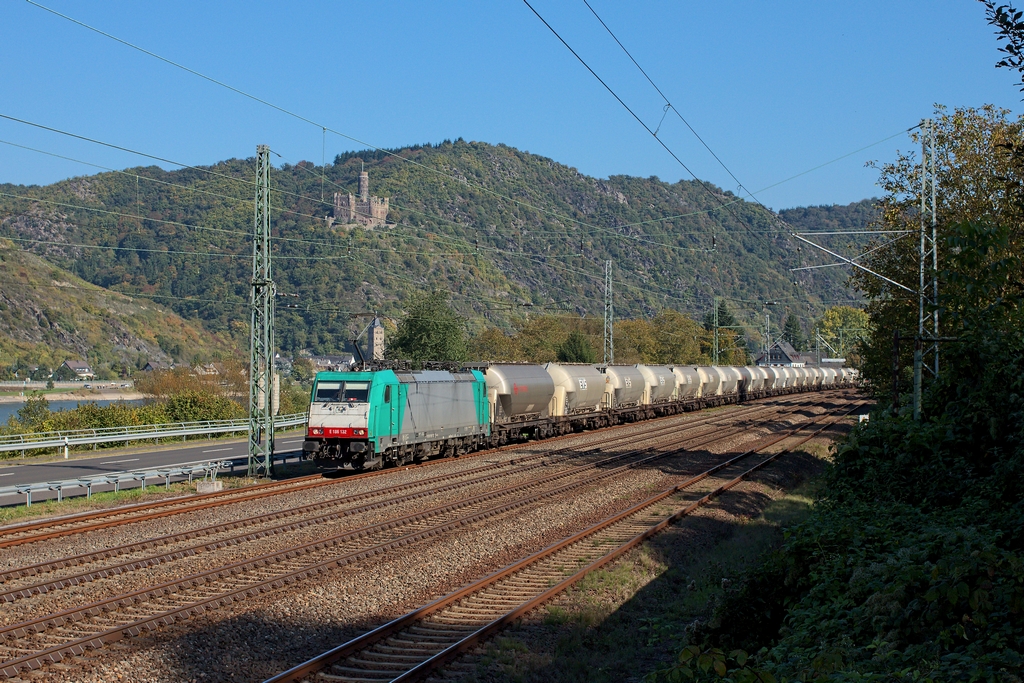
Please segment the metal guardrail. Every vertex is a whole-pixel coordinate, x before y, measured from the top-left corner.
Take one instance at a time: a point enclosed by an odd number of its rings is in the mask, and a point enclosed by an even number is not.
[[[118,442],[140,441],[172,437],[183,437],[224,433],[245,432],[249,430],[248,419],[235,419],[121,427],[75,430],[0,436],[0,452],[49,448],[66,448],[71,446]],[[306,413],[275,416],[275,428],[285,428],[305,424],[307,419]]]
[[[115,492],[121,490],[122,483],[139,482],[140,488],[145,488],[147,480],[163,478],[168,488],[172,478],[182,478],[187,477],[190,484],[196,475],[215,479],[217,471],[231,467],[232,461],[203,461],[153,469],[133,470],[52,482],[40,482],[0,487],[0,497],[16,494],[25,496],[26,507],[31,506],[33,493],[43,491],[57,491],[57,502],[62,501],[68,489],[80,496],[84,494],[91,499],[93,486],[112,485]]]
[[[197,475],[215,480],[218,472],[225,471],[232,474],[237,466],[247,467],[247,458],[235,458],[226,460],[198,461],[161,467],[130,470],[52,482],[38,482],[0,487],[0,498],[12,495],[24,495],[27,508],[31,506],[33,494],[46,491],[56,491],[58,503],[65,497],[84,495],[91,499],[93,487],[113,485],[113,491],[117,492],[122,489],[122,485],[138,482],[140,488],[146,488],[148,480],[163,479],[168,489],[172,479],[179,480],[187,479],[190,484]],[[301,451],[272,454],[275,461],[286,461],[290,458],[302,459]]]

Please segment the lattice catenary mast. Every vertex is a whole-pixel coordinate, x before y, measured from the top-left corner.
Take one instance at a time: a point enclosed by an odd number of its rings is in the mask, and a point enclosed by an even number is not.
[[[936,378],[939,372],[939,345],[938,256],[936,194],[936,147],[932,120],[927,120],[922,127],[921,198],[919,241],[919,319],[914,354],[914,419],[919,421],[921,414],[922,376],[924,369],[929,369]],[[924,365],[924,356],[927,351],[933,354],[933,368]],[[930,339],[924,335],[929,317],[931,319],[932,335]],[[925,340],[931,343],[928,349],[924,347]]]
[[[272,402],[273,386],[274,310],[275,287],[272,276],[270,241],[269,190],[269,146],[259,145],[257,149],[257,169],[253,242],[253,265],[251,285],[251,314],[249,380],[249,448],[248,475],[253,478],[272,474],[272,457],[274,450],[274,419]]]
[[[613,329],[614,321],[612,287],[612,260],[607,260],[605,266],[605,298],[604,321],[604,364],[614,363],[614,348]]]
[[[936,378],[939,372],[939,343],[951,339],[939,337],[939,316],[938,248],[937,231],[937,148],[933,120],[922,121],[921,198],[919,237],[919,277],[916,290],[868,268],[856,261],[882,247],[876,247],[852,259],[844,257],[829,249],[810,241],[805,235],[816,233],[790,233],[793,237],[839,259],[841,263],[809,267],[818,268],[844,264],[852,266],[918,297],[918,324],[915,338],[913,392],[913,414],[915,420],[921,420],[922,384],[923,371],[927,369]],[[894,330],[893,363],[894,410],[898,410],[898,376],[900,330]],[[860,231],[832,231],[818,234],[859,234]],[[924,365],[925,353],[933,353],[932,366]],[[914,232],[910,230],[885,231],[901,235]],[[931,332],[926,336],[925,328],[930,318]],[[803,270],[808,268],[796,268],[790,270]]]

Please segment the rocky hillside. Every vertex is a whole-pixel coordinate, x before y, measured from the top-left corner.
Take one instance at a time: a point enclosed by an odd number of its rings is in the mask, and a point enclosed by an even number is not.
[[[204,331],[200,325],[186,321],[165,307],[147,300],[113,292],[89,283],[4,239],[0,239],[0,367],[4,370],[16,363],[54,368],[66,359],[86,359],[107,376],[116,376],[151,360],[170,362],[173,356],[186,362],[197,356],[205,360],[234,355],[234,344],[229,338]]]

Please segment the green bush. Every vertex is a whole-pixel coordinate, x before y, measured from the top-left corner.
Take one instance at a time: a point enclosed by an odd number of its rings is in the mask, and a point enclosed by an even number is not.
[[[94,402],[82,402],[75,409],[55,412],[50,411],[48,401],[42,396],[30,398],[20,410],[0,430],[4,434],[33,433],[138,426],[210,420],[237,419],[245,416],[248,412],[240,404],[230,399],[205,392],[189,389],[174,394],[165,401],[134,405],[119,401],[103,407]],[[289,400],[296,405],[302,404],[299,398],[290,396]]]
[[[187,390],[171,396],[165,403],[165,410],[170,422],[189,422],[205,420],[220,420],[244,417],[248,413],[237,403],[227,398],[195,390]]]

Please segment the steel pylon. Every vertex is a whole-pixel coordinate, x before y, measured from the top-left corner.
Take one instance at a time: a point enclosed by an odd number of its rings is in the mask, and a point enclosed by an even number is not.
[[[612,260],[607,260],[605,266],[605,296],[604,319],[604,363],[609,364],[614,363],[614,319],[612,285]]]
[[[249,445],[248,476],[253,477],[269,476],[272,472],[272,457],[274,450],[274,413],[272,403],[273,386],[274,312],[275,287],[272,277],[270,241],[269,188],[269,146],[259,145],[257,149],[257,162],[253,248],[253,264],[251,284],[251,308],[249,382]]]

